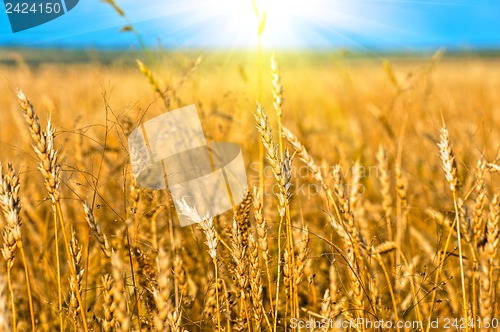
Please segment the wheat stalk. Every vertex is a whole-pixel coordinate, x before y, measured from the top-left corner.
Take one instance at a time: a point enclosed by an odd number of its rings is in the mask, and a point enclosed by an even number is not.
[[[377,155],[377,159],[379,168],[379,177],[381,182],[382,188],[383,204],[385,215],[386,224],[388,236],[388,241],[393,241],[392,228],[392,197],[390,191],[391,186],[390,182],[387,156],[386,152],[383,147],[379,147]]]
[[[496,299],[495,288],[495,284],[496,280],[493,272],[498,262],[496,255],[500,240],[500,200],[497,194],[491,201],[489,214],[486,227],[486,242],[480,266],[480,314],[483,319],[491,319],[493,314],[493,307]]]
[[[240,309],[239,316],[241,317],[246,316],[247,323],[250,321],[247,305],[247,287],[249,283],[249,275],[247,265],[247,257],[246,253],[247,247],[244,243],[244,232],[241,231],[236,216],[233,220],[231,231],[231,237],[230,241],[232,250],[231,255],[234,262],[233,278],[237,291],[236,295],[240,303]],[[250,323],[248,323],[249,332],[250,332]]]
[[[69,264],[73,265],[76,272],[76,278],[72,274],[69,279],[70,290],[69,309],[70,313],[72,316],[75,332],[77,329],[77,320],[80,308],[76,294],[82,292],[82,282],[84,270],[82,268],[82,251],[80,246],[76,237],[76,233],[73,232],[70,244],[70,250],[71,256]],[[83,316],[82,319],[86,319]]]
[[[268,289],[269,293],[272,293],[272,279],[269,264],[269,253],[268,238],[266,222],[265,218],[263,216],[262,205],[258,188],[254,188],[253,200],[254,212],[259,249],[263,257],[266,268],[267,279],[268,283]],[[272,315],[274,315],[273,302],[273,297],[269,295],[270,308]]]
[[[124,284],[123,271],[123,265],[120,258],[118,253],[113,252],[111,256],[112,270],[112,275],[114,283],[113,286],[113,305],[115,306],[114,315],[116,323],[116,331],[121,332],[129,331],[130,327],[130,319],[128,315],[127,300],[126,293],[126,289]]]
[[[22,224],[20,216],[21,205],[19,196],[20,186],[19,177],[11,164],[8,164],[7,171],[8,172],[4,173],[3,167],[0,163],[0,205],[7,223],[3,232],[4,246],[2,253],[7,262],[8,278],[9,288],[11,292],[12,316],[14,330],[17,330],[15,308],[11,283],[11,270],[13,266],[14,256],[16,248],[20,249],[25,272],[32,331],[36,330],[32,295],[31,290],[31,282],[28,264],[22,240],[21,228]]]
[[[261,325],[263,317],[265,314],[265,309],[263,303],[263,287],[261,277],[261,272],[259,262],[259,257],[258,253],[259,249],[254,236],[251,232],[249,235],[249,254],[250,260],[249,277],[250,275],[249,281],[251,290],[250,294],[255,323],[254,328],[257,331],[261,331]],[[266,320],[267,320],[269,329],[271,329],[271,325],[266,315]]]
[[[288,252],[292,252],[293,243],[293,239],[291,223],[289,212],[289,204],[291,197],[290,186],[291,188],[291,158],[286,150],[281,160],[279,150],[273,139],[272,129],[266,113],[260,103],[257,103],[256,113],[255,114],[256,126],[260,134],[263,145],[267,153],[267,158],[272,168],[275,179],[278,184],[280,190],[277,195],[278,199],[278,210],[280,217],[280,222],[278,228],[278,256],[281,257],[281,238],[283,221],[285,221],[286,248]],[[293,284],[290,284],[290,291],[292,310],[289,312],[293,315],[298,317],[299,309],[294,307],[297,303],[297,293]],[[274,330],[276,330],[277,311],[279,296],[279,289],[280,267],[279,265],[278,277],[276,282],[277,286],[275,306],[275,322]],[[290,255],[290,264],[294,266],[294,255]]]
[[[489,163],[487,164],[488,170],[492,173],[500,173],[500,165],[493,163]]]
[[[85,201],[83,205],[84,209],[85,218],[89,226],[92,233],[98,242],[100,243],[102,252],[109,258],[111,258],[112,248],[106,236],[102,231],[100,226],[95,219],[93,211],[87,202]]]
[[[116,321],[115,314],[116,305],[114,300],[113,287],[113,280],[110,274],[105,274],[102,278],[104,303],[103,301],[104,317],[102,321],[102,327],[105,332],[109,332],[113,331],[116,325]]]
[[[461,242],[461,232],[458,202],[457,199],[457,189],[459,185],[457,171],[457,167],[454,154],[451,145],[447,129],[443,126],[441,130],[440,141],[438,145],[440,151],[440,155],[443,170],[453,196],[455,211],[455,223],[457,234],[459,257],[461,276],[463,315],[466,325],[466,331],[469,330],[466,295],[465,284],[465,280]],[[444,252],[446,252],[449,241],[449,236],[445,246]],[[440,268],[437,274],[436,281],[440,273],[441,268]]]
[[[289,172],[290,166],[290,159],[283,162],[281,160],[278,147],[273,139],[272,129],[270,125],[269,120],[262,106],[258,102],[255,115],[256,125],[261,137],[261,140],[267,152],[267,158],[272,168],[274,176],[280,188],[278,196],[280,217],[284,217],[286,208],[288,203],[290,183],[290,176]]]
[[[206,238],[206,244],[208,248],[208,252],[212,260],[215,272],[215,282],[216,300],[217,318],[217,322],[218,330],[221,331],[219,300],[219,282],[217,258],[217,252],[218,238],[217,233],[213,224],[213,218],[208,216],[202,217],[199,215],[196,209],[191,207],[184,199],[176,203],[179,207],[179,213],[184,215],[191,219],[193,222],[197,223],[204,233]]]
[[[35,112],[33,106],[25,95],[21,90],[18,90],[18,100],[27,123],[33,140],[33,148],[39,160],[39,169],[43,176],[48,193],[53,202],[58,202],[60,198],[60,174],[61,168],[58,162],[58,154],[54,147],[54,139],[55,131],[49,118],[46,130],[41,129],[39,118]]]
[[[12,330],[12,329],[9,323],[9,317],[8,302],[6,294],[6,286],[4,277],[1,274],[0,279],[0,329],[3,331],[8,331]]]
[[[60,197],[60,187],[61,183],[60,174],[61,168],[58,162],[58,155],[54,145],[54,139],[55,131],[49,118],[47,123],[47,127],[45,131],[41,130],[39,119],[31,103],[22,91],[18,89],[18,101],[20,105],[31,134],[33,142],[33,148],[39,160],[39,169],[44,178],[45,186],[53,203],[54,225],[54,234],[56,241],[56,255],[59,304],[59,323],[62,332],[64,330],[62,306],[62,297],[60,269],[60,262],[58,240],[58,230],[57,223],[58,219],[61,227],[67,256],[71,258],[69,243],[63,218]],[[82,316],[83,327],[85,332],[87,332],[88,328],[86,318],[86,313],[80,293],[78,291],[76,294]],[[76,272],[70,263],[70,271],[73,275],[73,278],[77,278]]]
[[[283,150],[282,123],[282,118],[283,112],[282,108],[284,99],[283,98],[283,87],[281,81],[280,73],[278,63],[274,52],[271,57],[271,71],[272,83],[273,105],[277,116],[278,122],[278,135],[280,156],[284,157],[283,156],[284,151]]]
[[[156,331],[161,332],[168,331],[168,327],[169,317],[172,313],[173,306],[171,297],[172,283],[171,260],[170,256],[162,249],[160,248],[158,255],[158,285],[154,292],[154,297],[156,306],[156,310],[154,313],[154,324]]]
[[[300,141],[290,130],[283,126],[283,135],[286,139],[292,146],[296,152],[299,156],[300,160],[308,167],[312,174],[314,179],[319,183],[325,192],[328,202],[333,206],[335,210],[336,216],[335,220],[340,223],[342,219],[339,207],[333,197],[330,187],[327,183],[322,174],[320,168],[309,153],[305,147]],[[339,225],[340,227],[343,225]]]
[[[486,195],[486,191],[485,176],[486,166],[484,160],[480,159],[477,165],[477,171],[475,185],[474,190],[475,188],[476,195],[474,205],[473,232],[473,237],[474,247],[477,247],[477,241],[483,236],[484,222],[484,210]]]
[[[358,239],[359,239],[357,229],[354,221],[354,217],[351,211],[350,204],[345,192],[343,179],[342,178],[342,171],[340,165],[335,165],[333,172],[334,192],[339,203],[340,211],[342,215],[346,238],[344,238],[346,245],[353,246],[348,249],[347,257],[350,265],[349,272],[351,287],[355,308],[358,318],[363,316],[364,300],[364,295],[362,291],[362,287],[360,278],[356,271],[361,271],[361,258],[359,254]]]
[[[177,250],[174,255],[173,266],[175,280],[177,281],[179,292],[182,300],[178,302],[180,303],[186,304],[189,302],[188,293],[188,288],[186,272],[184,261],[180,252],[180,250]]]

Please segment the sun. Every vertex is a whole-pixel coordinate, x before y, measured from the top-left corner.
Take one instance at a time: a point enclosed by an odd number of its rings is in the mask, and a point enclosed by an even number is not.
[[[179,46],[200,45],[211,47],[255,48],[260,40],[262,47],[268,49],[293,48],[329,48],[336,45],[348,45],[357,46],[358,36],[390,36],[397,28],[389,26],[387,17],[394,13],[389,4],[378,0],[372,2],[336,0],[186,0],[184,1],[166,2],[152,14],[162,20],[161,24],[169,28],[164,30],[164,37],[178,43]],[[258,38],[259,27],[263,27],[262,32]],[[160,17],[168,13],[167,17]],[[264,24],[262,18],[265,17]]]
[[[253,0],[254,10],[256,17],[257,30],[262,26],[262,32],[261,37],[264,46],[269,46],[296,42],[300,37],[299,27],[303,25],[304,16],[311,7],[306,4],[311,2],[296,0]],[[266,20],[263,23],[262,19]]]
[[[202,6],[193,10],[191,20],[194,25],[204,26],[200,31],[208,43],[218,45],[226,45],[254,47],[260,38],[263,47],[268,48],[291,45],[295,45],[304,35],[306,22],[313,22],[315,17],[311,17],[311,7],[307,5],[312,1],[286,0],[205,0]],[[263,28],[260,35],[258,34],[259,28]]]

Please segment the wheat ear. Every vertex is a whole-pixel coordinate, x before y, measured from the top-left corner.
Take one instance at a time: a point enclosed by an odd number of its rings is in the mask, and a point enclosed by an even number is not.
[[[7,172],[4,173],[3,167],[0,163],[0,205],[7,223],[3,233],[4,243],[4,247],[2,251],[3,255],[7,262],[8,278],[9,288],[13,296],[11,284],[10,275],[13,264],[15,249],[19,248],[24,266],[29,305],[32,331],[36,330],[32,295],[31,290],[31,283],[28,263],[24,249],[22,238],[21,228],[22,224],[20,216],[21,205],[19,196],[20,186],[19,176],[14,170],[12,165],[8,163]],[[11,301],[13,316],[13,326],[16,330],[14,300],[13,297]]]
[[[467,311],[467,304],[465,284],[465,274],[464,270],[461,240],[460,213],[459,211],[457,195],[457,191],[459,183],[458,180],[458,171],[454,154],[450,143],[448,131],[445,126],[443,126],[440,135],[440,141],[438,145],[440,152],[440,156],[444,173],[453,197],[456,218],[455,223],[457,234],[459,257],[461,276],[463,311],[466,327],[466,332],[469,332],[469,319]],[[446,247],[444,251],[446,252]]]

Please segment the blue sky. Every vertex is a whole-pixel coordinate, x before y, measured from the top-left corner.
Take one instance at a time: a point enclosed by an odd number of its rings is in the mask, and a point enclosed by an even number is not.
[[[363,49],[407,50],[443,47],[461,49],[500,48],[500,1],[494,0],[403,1],[391,0],[257,0],[262,8],[266,8],[268,18],[263,37],[263,46],[270,48],[298,48],[319,49],[341,47]],[[155,0],[141,1],[133,0],[117,0],[147,44],[178,48],[252,48],[257,44],[256,32],[257,20],[251,5],[251,0]],[[12,33],[3,5],[0,15],[0,46],[67,47],[122,48],[138,48],[138,43],[133,34],[118,31],[126,23],[123,18],[117,15],[110,6],[97,0],[80,0],[79,4],[71,11],[55,20],[23,32]]]

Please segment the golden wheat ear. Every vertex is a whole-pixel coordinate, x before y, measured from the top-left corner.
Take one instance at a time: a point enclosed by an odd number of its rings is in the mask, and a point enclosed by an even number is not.
[[[29,309],[31,321],[31,327],[32,331],[36,331],[35,315],[34,311],[33,298],[31,290],[31,280],[28,262],[23,243],[21,229],[22,224],[20,215],[21,207],[19,194],[20,188],[20,183],[19,176],[11,164],[8,164],[6,173],[3,168],[0,162],[0,205],[6,221],[6,225],[2,233],[4,241],[4,246],[2,249],[2,253],[7,263],[8,284],[11,295],[12,322],[14,331],[17,329],[16,320],[16,313],[13,288],[12,289],[11,271],[14,266],[15,251],[18,247],[21,254],[26,280],[26,285],[29,304]]]

